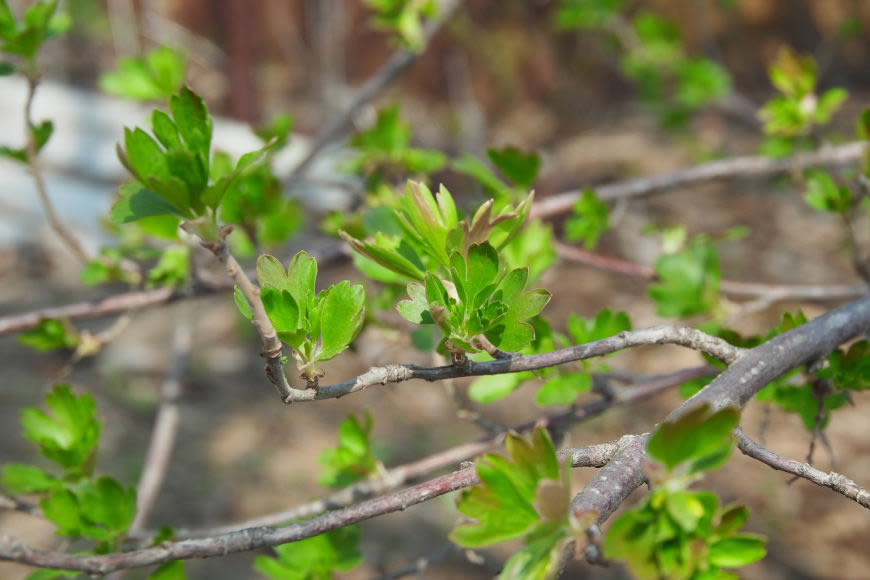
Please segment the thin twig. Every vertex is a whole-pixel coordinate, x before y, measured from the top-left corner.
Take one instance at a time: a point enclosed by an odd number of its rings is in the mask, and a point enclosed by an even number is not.
[[[35,75],[27,75],[28,91],[24,111],[27,135],[26,144],[27,159],[33,178],[35,187],[42,206],[50,226],[70,251],[83,264],[89,263],[90,258],[77,239],[63,224],[58,217],[49,196],[38,157],[36,138],[33,129],[35,125],[32,119],[32,106],[39,80]]]
[[[374,386],[397,383],[413,379],[432,381],[461,377],[491,375],[535,370],[596,357],[634,347],[661,344],[670,344],[684,346],[712,356],[728,364],[738,359],[743,350],[719,338],[688,327],[667,325],[622,332],[615,336],[584,344],[535,355],[517,355],[510,358],[483,362],[469,361],[467,365],[460,366],[420,367],[416,365],[397,364],[371,368],[368,372],[351,379],[331,385],[322,385],[317,389],[291,389],[285,402],[310,401],[337,398]]]
[[[866,285],[787,285],[721,280],[719,286],[721,292],[734,297],[757,297],[765,303],[789,300],[814,300],[818,301],[856,299],[869,293]],[[573,246],[557,242],[555,248],[558,255],[565,259],[604,270],[650,281],[654,281],[658,278],[655,269],[649,266],[614,257],[599,254]]]
[[[853,142],[841,145],[823,147],[815,151],[797,154],[783,159],[773,159],[763,156],[745,156],[715,161],[657,176],[645,177],[599,186],[590,186],[601,200],[607,201],[647,195],[670,189],[727,178],[764,178],[791,171],[798,171],[812,167],[845,165],[860,160],[866,148],[866,142]],[[585,187],[580,187],[572,191],[557,194],[537,200],[530,213],[532,218],[543,218],[569,212]]]
[[[224,228],[221,234],[222,238],[219,242],[204,244],[218,259],[225,267],[228,276],[234,281],[249,304],[252,316],[251,321],[262,341],[263,347],[262,355],[266,360],[265,372],[267,377],[275,386],[284,402],[289,403],[295,400],[294,394],[297,390],[292,388],[287,379],[282,362],[283,354],[283,347],[272,324],[267,315],[259,294],[259,289],[255,287],[245,272],[230,253],[226,241],[226,237],[232,228]],[[298,391],[304,393],[308,391]]]
[[[94,575],[106,574],[117,570],[143,567],[183,559],[216,557],[268,547],[301,540],[329,531],[407,508],[451,492],[471,486],[479,482],[474,468],[465,468],[400,491],[279,528],[267,527],[251,528],[205,538],[163,543],[157,546],[129,552],[100,555],[75,555],[34,548],[9,535],[0,535],[0,560],[11,561],[38,567],[80,571]],[[560,457],[566,458],[572,467],[598,467],[605,466],[617,449],[616,443],[610,442],[576,449],[567,449],[559,452]]]
[[[135,518],[129,529],[129,533],[134,533],[144,527],[161,487],[167,470],[174,445],[179,424],[180,412],[178,401],[181,395],[182,377],[190,353],[191,343],[191,322],[187,316],[175,324],[173,333],[172,358],[171,364],[161,388],[161,399],[151,436],[144,466],[137,488],[137,509]]]
[[[418,51],[406,49],[399,50],[359,89],[348,107],[339,114],[331,118],[318,133],[307,153],[290,174],[288,179],[292,181],[302,176],[319,153],[328,145],[340,137],[346,127],[364,106],[370,102],[388,86],[409,66],[422,54],[432,38],[450,17],[460,4],[460,0],[440,0],[438,4],[438,15],[424,26],[422,49]]]
[[[253,527],[276,526],[291,521],[306,518],[328,511],[348,506],[368,498],[388,492],[406,484],[415,482],[436,471],[460,464],[501,445],[505,437],[506,431],[436,453],[420,460],[390,469],[383,475],[375,479],[364,480],[338,491],[327,497],[278,512],[223,526],[200,529],[175,529],[175,537],[180,539],[207,537]],[[634,385],[620,390],[613,400],[600,399],[563,413],[547,416],[512,427],[512,432],[525,433],[537,427],[544,427],[551,431],[563,431],[569,426],[599,415],[616,404],[627,405],[649,398],[694,378],[716,374],[719,370],[709,364],[680,370],[669,374],[638,380]],[[155,532],[144,531],[133,535],[138,538],[151,538]]]
[[[761,462],[773,468],[808,480],[817,485],[829,488],[854,501],[865,508],[870,509],[870,492],[842,474],[834,472],[824,472],[806,463],[791,459],[785,458],[762,446],[751,439],[738,427],[735,432],[738,443],[738,447],[744,454]]]
[[[206,296],[233,290],[234,284],[232,280],[222,276],[215,280],[204,284],[202,279],[187,292],[165,287],[149,290],[124,292],[96,300],[84,301],[63,306],[43,308],[24,313],[0,317],[0,335],[24,331],[34,328],[44,319],[55,318],[72,320],[102,317],[127,311],[131,311],[168,304],[182,299]],[[317,259],[320,268],[339,262],[345,255],[341,243],[309,253]],[[247,272],[248,277],[255,277],[255,272]]]

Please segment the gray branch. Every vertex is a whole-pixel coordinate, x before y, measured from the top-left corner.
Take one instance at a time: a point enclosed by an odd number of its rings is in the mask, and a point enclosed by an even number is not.
[[[762,446],[748,437],[739,426],[735,431],[739,449],[746,455],[763,463],[773,468],[808,480],[820,486],[827,487],[856,502],[865,508],[870,509],[870,492],[844,475],[834,472],[824,472],[807,463],[785,458]]]

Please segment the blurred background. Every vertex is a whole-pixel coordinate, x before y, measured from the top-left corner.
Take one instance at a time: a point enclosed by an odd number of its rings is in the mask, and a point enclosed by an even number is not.
[[[626,2],[607,26],[572,21],[571,2],[466,0],[448,19],[394,82],[353,116],[345,134],[371,127],[380,108],[396,103],[417,147],[486,159],[487,147],[515,146],[541,155],[536,197],[670,171],[719,158],[777,152],[757,112],[776,93],[767,71],[784,49],[815,59],[818,92],[842,86],[849,96],[828,124],[789,144],[791,151],[854,140],[856,119],[869,100],[870,3],[857,0],[667,0]],[[113,152],[124,127],[143,123],[151,107],[101,93],[99,79],[122,58],[140,56],[161,44],[185,53],[187,83],[208,102],[216,121],[215,147],[239,154],[258,142],[248,127],[287,113],[294,119],[290,145],[274,162],[285,194],[299,200],[307,216],[297,234],[270,251],[285,260],[297,251],[333,248],[336,241],[319,227],[324,218],[356,207],[367,183],[340,168],[353,151],[342,138],[330,144],[300,181],[287,179],[323,126],[343,113],[362,85],[403,49],[393,33],[373,25],[371,8],[358,0],[69,0],[59,3],[73,23],[67,34],[47,44],[40,59],[46,73],[34,103],[36,118],[54,118],[55,134],[43,156],[49,190],[62,218],[92,252],[115,239],[102,222],[126,173]],[[19,435],[18,410],[38,404],[53,382],[62,379],[94,394],[105,422],[97,468],[131,484],[138,479],[171,353],[172,329],[177,319],[189,320],[194,342],[183,383],[180,431],[166,479],[149,523],[184,528],[218,525],[274,512],[329,493],[317,483],[320,451],[336,445],[338,424],[350,413],[372,412],[377,453],[389,468],[481,436],[475,424],[457,417],[455,401],[444,385],[415,382],[371,389],[337,400],[285,407],[263,377],[257,339],[226,293],[133,313],[130,324],[97,355],[71,365],[69,353],[36,353],[10,335],[0,336],[0,458],[33,463],[37,451]],[[749,234],[719,246],[723,279],[778,284],[858,284],[839,220],[808,208],[798,182],[787,177],[767,180],[737,179],[676,190],[619,204],[617,225],[603,237],[597,251],[650,265],[662,247],[646,228],[685,225],[689,233],[719,235],[739,225]],[[860,507],[833,492],[784,476],[738,454],[703,482],[728,501],[746,502],[752,513],[748,528],[770,538],[768,557],[741,572],[747,578],[863,578],[870,567],[870,519]],[[46,224],[26,169],[3,160],[0,164],[0,315],[110,295],[126,289],[120,282],[92,288],[81,285],[78,268]],[[440,550],[457,516],[450,496],[362,524],[364,563],[341,578],[375,578]],[[647,282],[560,260],[539,282],[555,295],[545,313],[558,331],[570,312],[589,317],[605,307],[630,313],[635,328],[663,322],[646,294]],[[867,397],[861,394],[836,413],[827,429],[830,451],[815,451],[816,466],[843,472],[860,484],[870,484],[870,428],[861,409]],[[373,324],[357,339],[355,349],[327,364],[330,383],[352,377],[371,366],[401,362],[433,365],[432,356],[412,349],[406,333]],[[695,81],[653,79],[631,59],[650,47],[635,19],[646,13],[658,17],[687,59],[703,59],[719,68]],[[633,407],[616,408],[571,430],[562,445],[584,445],[648,430],[681,400],[674,391]],[[804,459],[812,437],[798,417],[752,402],[742,420],[749,435],[757,435],[763,422],[766,445],[788,457]],[[492,578],[517,545],[480,550],[480,561],[455,550],[420,575],[427,578]],[[676,348],[656,346],[614,356],[611,367],[640,374],[665,373],[701,363],[699,356]],[[0,139],[17,144],[23,137],[24,82],[0,76]],[[765,332],[787,310],[817,316],[837,303],[775,303],[731,322],[742,333]],[[501,424],[517,424],[547,413],[534,403],[534,388],[527,386],[482,411]],[[188,563],[189,578],[253,578],[252,553]],[[0,529],[47,548],[60,546],[51,526],[25,514],[2,511]],[[444,170],[431,179],[444,182],[466,208],[482,199],[482,191],[463,176]],[[318,285],[363,277],[346,258],[322,267]],[[621,567],[591,568],[577,562],[564,577],[627,578]],[[80,322],[94,334],[112,327],[113,317]],[[0,565],[0,578],[25,577],[20,567]],[[551,220],[556,238],[563,238],[564,215]],[[577,489],[592,476],[589,470],[574,470]],[[19,14],[27,2],[8,1]]]

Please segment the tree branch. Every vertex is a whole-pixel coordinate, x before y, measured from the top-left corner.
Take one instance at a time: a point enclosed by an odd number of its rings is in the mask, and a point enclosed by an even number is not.
[[[663,175],[633,179],[600,186],[590,186],[601,200],[606,201],[648,195],[661,191],[715,180],[738,177],[764,178],[790,171],[799,171],[810,167],[846,165],[860,159],[866,148],[866,142],[854,142],[841,145],[823,147],[815,151],[796,154],[783,159],[774,159],[763,156],[746,156],[710,162]],[[531,217],[543,218],[571,211],[583,188],[579,187],[573,191],[556,194],[537,201],[531,211]]]
[[[737,297],[757,297],[765,299],[769,303],[788,300],[836,300],[855,299],[868,294],[867,285],[785,285],[721,280],[719,286],[721,293]],[[594,267],[600,269],[650,281],[658,280],[655,269],[649,266],[614,257],[602,255],[573,246],[557,242],[554,247],[559,256],[570,261]]]
[[[405,484],[412,483],[436,471],[457,465],[503,444],[507,430],[500,433],[492,435],[436,453],[428,457],[388,470],[386,474],[376,479],[367,479],[340,490],[327,497],[271,514],[223,526],[200,529],[175,529],[175,538],[198,538],[212,536],[252,527],[275,526],[354,504],[362,500],[394,490]],[[640,380],[628,388],[620,389],[612,399],[599,399],[563,413],[548,416],[511,427],[512,432],[525,433],[539,426],[554,432],[562,431],[570,426],[599,415],[616,404],[626,405],[649,398],[694,378],[716,374],[718,369],[708,365],[683,369],[673,373]],[[156,534],[152,531],[142,531],[130,535],[136,538],[150,538]]]
[[[335,529],[407,508],[451,492],[471,486],[479,481],[473,468],[465,468],[403,490],[280,528],[266,527],[250,528],[206,538],[186,540],[174,543],[166,542],[158,546],[129,552],[103,555],[74,555],[34,548],[8,535],[0,535],[0,559],[45,568],[76,570],[89,574],[105,574],[118,570],[148,566],[181,559],[206,558],[253,550],[305,539]],[[560,452],[560,457],[569,457],[572,467],[601,467],[608,462],[619,446],[610,442],[577,449],[567,449]]]
[[[834,472],[824,472],[807,463],[785,458],[762,446],[748,437],[739,426],[735,432],[739,448],[744,454],[773,468],[808,480],[817,485],[829,488],[854,501],[865,508],[870,509],[870,492],[844,475]]]
[[[708,385],[670,413],[665,420],[674,421],[701,404],[709,404],[714,411],[728,407],[742,408],[752,396],[769,383],[795,367],[825,357],[840,344],[870,330],[870,296],[838,308],[749,350],[745,351]],[[583,490],[576,497],[573,505],[580,515],[589,513],[606,514],[621,503],[629,494],[645,480],[642,462],[647,435],[633,441],[635,451],[625,450],[626,454],[613,479],[607,473],[599,473],[590,485],[594,491]],[[584,522],[590,537],[596,537],[597,527],[604,519],[599,517],[599,522]],[[599,555],[593,544],[587,555],[594,557]]]
[[[263,347],[262,355],[266,360],[265,372],[267,377],[275,386],[284,402],[289,403],[293,401],[297,390],[292,388],[287,379],[282,362],[283,354],[283,347],[261,301],[259,291],[253,284],[236,260],[230,253],[225,238],[231,230],[225,229],[221,240],[217,243],[207,243],[203,245],[211,250],[221,263],[225,266],[227,274],[237,285],[249,304],[252,316],[251,321],[262,341]],[[303,393],[307,391],[297,391]]]
[[[372,368],[367,372],[354,378],[331,385],[322,385],[317,389],[298,390],[294,388],[290,393],[290,401],[309,401],[336,398],[365,389],[371,386],[397,383],[413,379],[432,381],[461,377],[491,375],[535,370],[600,356],[633,347],[657,344],[672,344],[687,347],[712,356],[726,363],[731,363],[737,360],[743,350],[721,339],[688,327],[678,326],[659,326],[650,328],[622,332],[615,336],[585,344],[556,350],[548,353],[533,355],[517,355],[511,358],[482,362],[471,361],[465,366],[420,367],[415,365],[397,364]]]
[[[350,104],[345,110],[330,119],[318,133],[306,155],[290,173],[288,180],[293,181],[303,176],[312,162],[325,147],[340,137],[345,128],[364,106],[370,102],[388,86],[424,52],[432,38],[440,29],[460,4],[460,0],[439,0],[438,5],[438,15],[431,21],[425,24],[423,34],[423,44],[419,52],[406,49],[397,51],[357,92]]]
[[[45,214],[52,229],[63,242],[70,251],[82,264],[86,264],[90,258],[74,235],[66,228],[57,215],[48,193],[38,158],[38,153],[35,134],[33,129],[35,125],[32,118],[32,106],[39,80],[35,75],[27,74],[28,90],[24,112],[27,135],[25,150],[36,190]]]
[[[143,470],[137,488],[137,505],[136,516],[128,531],[133,532],[143,529],[163,482],[176,437],[179,420],[179,409],[178,400],[181,394],[181,381],[190,351],[191,343],[190,320],[183,320],[176,323],[173,336],[173,359],[166,377],[161,388],[161,401],[154,424]]]

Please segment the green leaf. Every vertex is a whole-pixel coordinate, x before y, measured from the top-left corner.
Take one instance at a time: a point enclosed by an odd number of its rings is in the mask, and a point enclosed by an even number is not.
[[[739,505],[735,505],[726,508],[720,513],[718,522],[714,530],[717,535],[722,536],[727,536],[733,534],[744,526],[749,517],[749,510],[745,506]]]
[[[565,222],[565,235],[569,241],[582,241],[586,249],[591,249],[595,247],[600,236],[609,229],[609,210],[606,204],[600,201],[593,190],[585,190],[573,207],[574,215]]]
[[[163,250],[157,263],[154,267],[149,270],[147,277],[147,287],[162,286],[174,287],[179,286],[185,283],[187,279],[189,271],[190,249],[187,245],[172,245]]]
[[[851,190],[845,186],[837,186],[830,174],[820,170],[815,170],[808,173],[806,178],[808,190],[803,197],[809,206],[819,211],[841,213],[845,214],[852,207],[853,197]]]
[[[535,401],[539,406],[560,405],[566,405],[573,404],[579,395],[589,391],[592,385],[592,379],[590,375],[585,373],[580,372],[560,375],[548,381],[540,388],[536,394]]]
[[[469,388],[468,394],[471,399],[479,403],[485,404],[494,402],[503,398],[516,390],[525,379],[522,373],[514,373],[510,374],[484,376],[475,380]]]
[[[135,517],[136,509],[136,491],[132,486],[125,489],[114,479],[106,475],[95,480],[85,480],[81,485],[77,493],[82,519],[86,524],[82,529],[82,535],[99,541],[103,541],[113,538],[127,530]]]
[[[301,318],[299,305],[288,290],[281,290],[272,286],[264,286],[261,290],[260,295],[265,311],[273,326],[280,336],[286,333],[294,334],[298,330],[303,327],[304,322]]]
[[[747,534],[743,534],[722,539],[712,544],[709,548],[709,560],[712,565],[730,568],[744,566],[760,560],[766,555],[766,540],[758,536]]]
[[[299,251],[292,259],[287,269],[287,288],[293,296],[300,308],[300,313],[307,313],[314,307],[315,295],[315,283],[318,269],[316,260],[303,251]]]
[[[570,314],[567,321],[567,328],[570,335],[575,344],[584,344],[610,337],[615,336],[621,332],[631,330],[632,326],[627,314],[623,312],[613,313],[608,309],[604,309],[596,314],[595,319],[585,319],[574,314]]]
[[[148,189],[136,180],[123,183],[119,189],[120,199],[111,207],[110,218],[113,223],[119,224],[128,223],[155,216],[171,215],[182,217],[192,217],[191,215],[178,209],[161,196]]]
[[[82,526],[81,513],[77,498],[71,491],[64,489],[56,489],[40,501],[40,507],[44,516],[58,527],[56,534],[71,537],[78,537]]]
[[[534,338],[534,328],[525,321],[539,314],[550,300],[551,294],[546,290],[541,289],[512,295],[513,289],[508,286],[516,282],[514,272],[522,272],[523,287],[528,274],[526,270],[515,270],[506,277],[502,287],[504,294],[503,300],[507,302],[507,310],[497,326],[486,332],[486,336],[497,347],[508,352],[517,352],[526,347]]]
[[[182,87],[180,93],[171,97],[169,104],[178,132],[188,150],[194,154],[199,162],[204,175],[209,175],[209,157],[212,132],[212,120],[208,113],[205,103],[202,98],[186,87]]]
[[[267,254],[259,256],[256,266],[257,276],[261,287],[272,287],[279,290],[289,290],[289,285],[287,275],[279,260],[273,256]]]
[[[234,300],[240,312],[246,319],[251,320],[252,316],[250,305],[241,290],[237,285],[234,289]]]
[[[320,455],[319,462],[325,469],[318,481],[321,485],[331,488],[340,488],[360,480],[374,473],[377,467],[377,461],[373,453],[370,437],[373,425],[373,421],[370,413],[366,411],[361,422],[351,413],[341,424],[339,428],[339,442],[337,448],[324,450]]]
[[[62,482],[54,476],[35,466],[15,463],[7,463],[2,468],[2,475],[0,475],[0,484],[11,492],[19,494],[40,493],[49,492],[62,487]]]
[[[8,76],[14,74],[16,70],[15,66],[12,63],[4,61],[0,61],[0,76]]]
[[[527,439],[512,433],[508,435],[506,442],[510,460],[497,455],[489,454],[476,462],[476,471],[482,483],[463,491],[457,503],[459,511],[475,521],[462,524],[451,532],[450,540],[464,547],[479,547],[524,536],[532,532],[543,520],[536,506],[540,505],[538,494],[542,484],[550,492],[556,491],[552,486],[567,486],[566,471],[559,466],[552,443],[546,430],[539,428]],[[570,501],[569,490],[563,489],[556,494]],[[562,513],[567,521],[567,502]]]
[[[277,557],[256,556],[253,567],[255,571],[273,580],[318,580],[331,578],[334,571],[340,572],[350,570],[362,561],[363,556],[359,548],[361,534],[359,525],[353,525],[327,532],[301,541],[284,544],[275,548]]]
[[[520,187],[528,188],[535,182],[540,166],[540,158],[535,152],[525,153],[512,146],[499,149],[488,149],[488,155],[491,161],[505,177]]]
[[[816,375],[820,378],[832,380],[837,388],[853,390],[864,390],[870,388],[870,341],[862,340],[854,343],[845,351],[837,349],[828,357],[828,366],[819,370]]]
[[[167,99],[178,92],[182,85],[185,72],[185,57],[182,53],[161,45],[143,57],[134,57],[122,58],[118,65],[118,70],[101,75],[99,82],[101,90],[120,97],[141,100],[162,100]]]
[[[147,580],[186,580],[186,574],[183,560],[177,560],[162,565],[149,575]]]
[[[473,305],[482,304],[483,300],[477,299],[479,293],[483,292],[497,280],[500,268],[500,262],[498,254],[494,248],[488,243],[472,245],[469,249],[466,262],[465,287],[467,298]]]
[[[660,316],[671,317],[685,317],[708,312],[717,303],[720,275],[717,251],[708,241],[695,240],[689,247],[677,253],[663,255],[658,258],[655,267],[659,282],[650,286],[649,293],[657,305],[657,312]]]
[[[842,88],[832,88],[822,94],[816,107],[815,118],[816,123],[823,124],[828,123],[833,115],[837,112],[848,97],[848,91]]]
[[[705,510],[704,506],[697,496],[695,492],[687,491],[675,491],[675,492],[667,494],[665,502],[667,512],[679,525],[684,531],[690,533],[696,531],[698,524],[705,514]]]
[[[556,577],[558,571],[562,553],[570,538],[564,527],[538,534],[534,534],[534,539],[526,542],[524,548],[509,558],[498,578],[502,580],[543,580]]]
[[[434,321],[431,315],[429,304],[424,286],[416,281],[408,284],[407,289],[408,299],[400,301],[397,305],[397,309],[401,316],[410,322],[418,324],[432,324]]]
[[[648,442],[647,451],[650,457],[664,464],[669,471],[673,471],[675,467],[686,462],[703,460],[711,456],[718,457],[726,446],[729,451],[732,442],[731,435],[739,419],[739,412],[731,406],[712,413],[706,403],[691,410],[675,421],[664,422],[658,427]]]
[[[41,453],[71,473],[81,473],[85,468],[85,464],[95,450],[99,437],[101,425],[96,416],[96,407],[92,397],[87,394],[76,396],[68,385],[57,385],[45,398],[45,403],[52,413],[50,415],[37,408],[24,408],[21,413],[21,421],[25,437],[39,445]]]
[[[329,288],[326,292],[326,296],[321,298],[323,302],[321,314],[321,339],[322,349],[315,359],[321,361],[329,360],[344,350],[357,335],[361,329],[364,321],[365,303],[365,292],[363,286],[358,284],[353,286],[347,281],[343,281],[338,284]]]
[[[555,18],[556,26],[561,29],[574,29],[601,28],[611,23],[619,14],[626,0],[559,0],[558,5],[558,11]]]
[[[489,194],[497,198],[511,198],[511,189],[482,162],[469,154],[465,154],[458,159],[452,162],[451,166],[453,170],[461,174],[466,175],[476,180],[484,189]]]
[[[17,338],[20,343],[42,352],[48,352],[61,349],[73,349],[79,344],[80,339],[74,328],[67,322],[57,319],[42,319],[35,328],[20,333]]]

